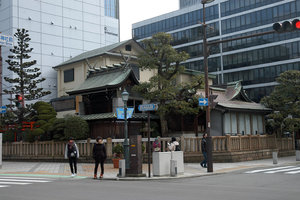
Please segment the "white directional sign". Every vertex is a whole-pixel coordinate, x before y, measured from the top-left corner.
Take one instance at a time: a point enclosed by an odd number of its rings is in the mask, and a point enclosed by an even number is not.
[[[138,109],[140,110],[138,111],[154,111],[158,109],[158,105],[156,104],[141,104],[143,105],[139,105]]]
[[[208,99],[206,98],[199,98],[199,106],[208,106]]]
[[[4,35],[0,34],[0,46],[13,46],[13,37],[11,36]]]

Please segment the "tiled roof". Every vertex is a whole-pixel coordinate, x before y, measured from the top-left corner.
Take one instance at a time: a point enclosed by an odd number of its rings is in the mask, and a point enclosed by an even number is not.
[[[123,83],[131,74],[133,78],[138,84],[138,82],[131,68],[129,67],[118,67],[118,69],[112,70],[106,71],[108,72],[103,72],[96,74],[93,75],[88,78],[79,86],[73,90],[66,92],[70,95],[80,94],[89,92],[94,91],[98,91],[102,89],[107,88],[116,87]]]
[[[131,40],[126,40],[121,42],[113,44],[103,47],[99,48],[89,51],[83,53],[76,56],[75,57],[68,60],[54,67],[55,68],[57,68],[64,65],[74,63],[85,59],[90,58],[101,55],[107,53],[120,46],[124,44],[125,44]]]

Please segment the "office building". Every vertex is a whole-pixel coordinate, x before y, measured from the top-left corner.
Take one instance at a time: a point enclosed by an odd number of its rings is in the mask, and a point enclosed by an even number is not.
[[[0,0],[0,32],[5,35],[13,35],[18,28],[24,28],[28,30],[31,38],[30,46],[33,50],[31,59],[37,60],[37,67],[41,68],[42,76],[47,79],[40,86],[45,90],[49,90],[53,93],[41,99],[47,101],[57,97],[57,74],[53,67],[84,52],[102,47],[119,42],[120,38],[119,33],[119,0]],[[3,69],[2,78],[3,84],[3,88],[11,86],[8,83],[4,82],[3,77],[6,76],[14,77],[13,73],[7,70],[7,64],[4,62],[9,54],[9,47],[2,47]],[[7,99],[8,95],[3,95],[4,105],[9,103]],[[16,41],[13,43],[16,45]]]
[[[283,72],[289,70],[300,70],[300,31],[295,31],[281,34],[275,33],[244,39],[236,40],[209,47],[209,72],[216,75],[215,84],[223,84],[241,80],[245,90],[251,99],[258,102],[262,97],[271,93],[276,83],[275,79]],[[300,0],[217,0],[205,5],[208,42],[227,39],[269,31],[273,30],[272,27],[275,22],[291,21],[296,18],[300,18]],[[200,0],[180,0],[180,9],[176,11],[149,19],[133,24],[133,38],[139,41],[149,37],[158,32],[166,32],[171,33],[174,39],[172,44],[177,50],[189,53],[190,57],[187,61],[183,63],[187,69],[199,71],[203,71],[203,31],[201,23],[203,20],[203,6]]]

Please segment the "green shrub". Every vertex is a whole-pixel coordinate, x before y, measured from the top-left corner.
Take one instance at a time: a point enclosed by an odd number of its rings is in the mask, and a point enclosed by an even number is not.
[[[122,145],[118,144],[114,146],[112,150],[114,154],[114,157],[119,158],[121,158],[123,153],[124,153],[124,149]]]

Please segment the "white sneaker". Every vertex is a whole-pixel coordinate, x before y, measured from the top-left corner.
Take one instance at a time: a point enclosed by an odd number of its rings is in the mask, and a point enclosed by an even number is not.
[[[72,174],[71,177],[74,177],[75,175],[76,174]]]
[[[77,176],[76,172],[74,175],[75,176]]]

